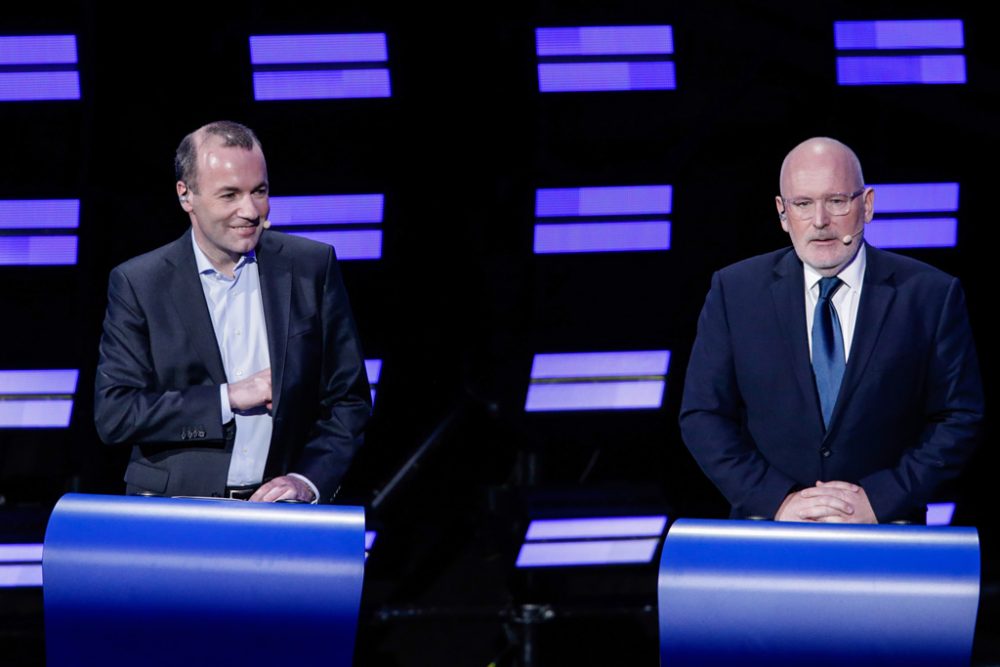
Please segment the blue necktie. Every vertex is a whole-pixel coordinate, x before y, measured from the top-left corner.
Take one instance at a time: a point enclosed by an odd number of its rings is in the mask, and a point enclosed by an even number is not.
[[[838,277],[827,277],[820,280],[820,295],[815,309],[812,327],[812,361],[816,384],[820,400],[824,424],[828,427],[840,387],[846,364],[845,360],[843,336],[838,315],[831,300],[832,296],[843,283]]]

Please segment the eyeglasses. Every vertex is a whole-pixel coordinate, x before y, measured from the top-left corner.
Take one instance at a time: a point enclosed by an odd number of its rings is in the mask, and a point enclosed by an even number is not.
[[[850,212],[853,200],[865,192],[866,188],[862,188],[852,193],[834,193],[822,199],[824,209],[830,216],[843,216]],[[815,215],[816,209],[815,200],[807,198],[786,199],[782,197],[782,201],[788,211],[801,220],[812,219]]]

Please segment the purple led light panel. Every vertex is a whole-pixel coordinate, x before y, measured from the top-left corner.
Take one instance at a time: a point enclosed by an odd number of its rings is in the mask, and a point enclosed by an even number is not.
[[[77,58],[76,35],[44,35],[40,36],[0,36],[0,66],[76,64]]]
[[[77,228],[79,224],[80,201],[75,199],[55,199],[51,200],[0,200],[0,229],[62,229]]]
[[[605,565],[635,563],[647,563],[651,561],[657,548],[660,539],[644,539],[642,540],[619,540],[599,541],[526,543],[522,545],[516,563],[517,567],[576,566],[593,565]]]
[[[655,409],[661,407],[665,384],[663,380],[647,381],[564,383],[542,384],[529,384],[526,400],[525,410],[529,412],[552,411],[646,409]]]
[[[953,247],[957,245],[957,219],[949,218],[880,219],[876,218],[865,227],[864,237],[878,248],[888,248]]]
[[[387,43],[385,33],[360,33],[356,34],[270,35],[250,36],[251,63],[255,65],[375,62],[383,62],[387,60]]]
[[[592,538],[635,537],[656,537],[662,534],[668,517],[661,515],[659,516],[631,517],[614,517],[532,520],[525,536],[525,541]]]
[[[845,50],[852,49],[880,50],[887,49],[934,49],[949,48],[958,49],[964,47],[963,24],[961,20],[880,20],[878,21],[839,21],[834,23],[835,43],[836,48]]]
[[[346,230],[340,231],[290,232],[292,234],[334,246],[339,260],[360,260],[377,259],[381,258],[382,234],[381,230]]]
[[[261,101],[308,99],[327,99],[391,97],[391,87],[388,69],[353,69],[349,70],[280,71],[257,71],[253,73],[255,99]]]
[[[365,530],[365,549],[366,551],[371,549],[376,539],[377,535],[377,531],[369,531]]]
[[[875,209],[877,214],[886,213],[945,212],[956,212],[959,207],[959,183],[907,183],[905,184],[874,184],[869,187],[875,188]]]
[[[615,215],[670,214],[672,206],[672,185],[649,185],[647,186],[626,186],[538,189],[536,193],[536,202],[535,213],[536,217]]]
[[[24,565],[0,565],[0,588],[29,587],[37,587],[42,586],[42,566],[39,564],[28,564]]]
[[[837,57],[837,76],[839,85],[892,85],[915,84],[966,84],[965,56],[961,55],[919,55],[915,56],[905,56]]]
[[[75,393],[80,372],[74,368],[65,370],[6,370],[0,371],[0,395],[43,395],[47,394],[70,395]]]
[[[381,223],[383,218],[384,194],[352,194],[346,195],[289,196],[271,197],[272,209],[270,219],[275,226],[290,225],[310,225],[356,223]]]
[[[670,233],[671,227],[669,221],[647,221],[645,222],[617,222],[541,225],[535,225],[534,246],[534,254],[609,252],[624,252],[666,250],[670,248]]]
[[[0,428],[65,428],[69,426],[71,417],[73,401],[60,399],[52,400],[22,400],[0,400]]]
[[[58,100],[80,100],[79,72],[73,71],[10,71],[0,73],[0,101],[35,101]]]
[[[367,378],[370,384],[377,384],[379,380],[379,377],[382,364],[382,359],[366,359],[365,362]]]
[[[41,562],[43,554],[43,544],[0,544],[0,563],[25,562]]]
[[[926,525],[931,526],[946,526],[951,524],[956,507],[955,503],[947,503],[931,503],[927,504],[926,517]]]
[[[0,238],[0,265],[76,265],[78,240],[76,236],[8,236]]]
[[[600,352],[578,353],[552,353],[535,355],[531,372],[531,379],[554,378],[606,377],[635,376],[662,376],[667,374],[670,355],[668,350],[649,351]]]
[[[668,25],[651,25],[647,26],[611,26],[548,28],[536,28],[536,51],[538,56],[589,56],[612,55],[673,54],[673,42],[672,27]]]
[[[671,62],[581,62],[559,63],[538,63],[539,90],[544,93],[569,92],[605,92],[651,90],[672,90],[676,88],[676,77],[675,64]]]

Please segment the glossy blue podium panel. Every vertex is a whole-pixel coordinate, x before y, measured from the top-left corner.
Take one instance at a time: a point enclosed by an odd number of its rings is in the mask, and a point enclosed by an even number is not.
[[[43,557],[43,576],[47,659],[49,667],[68,665],[147,666],[211,665],[217,667],[279,664],[351,666],[364,568],[364,511],[354,507],[68,494],[57,503],[48,524]]]
[[[742,521],[677,520],[664,542],[659,575],[659,618],[663,667],[731,665],[877,667],[943,667],[969,665],[978,602],[980,569],[978,535],[975,529],[893,525],[863,526]]]

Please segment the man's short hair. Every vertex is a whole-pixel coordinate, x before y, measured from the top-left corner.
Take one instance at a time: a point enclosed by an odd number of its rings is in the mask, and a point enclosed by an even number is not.
[[[221,137],[224,147],[238,147],[251,151],[255,145],[260,147],[260,141],[251,129],[237,122],[223,120],[210,123],[190,133],[183,138],[178,147],[175,154],[175,170],[176,180],[184,182],[191,191],[197,192],[197,155],[199,140],[204,141],[210,135]]]

